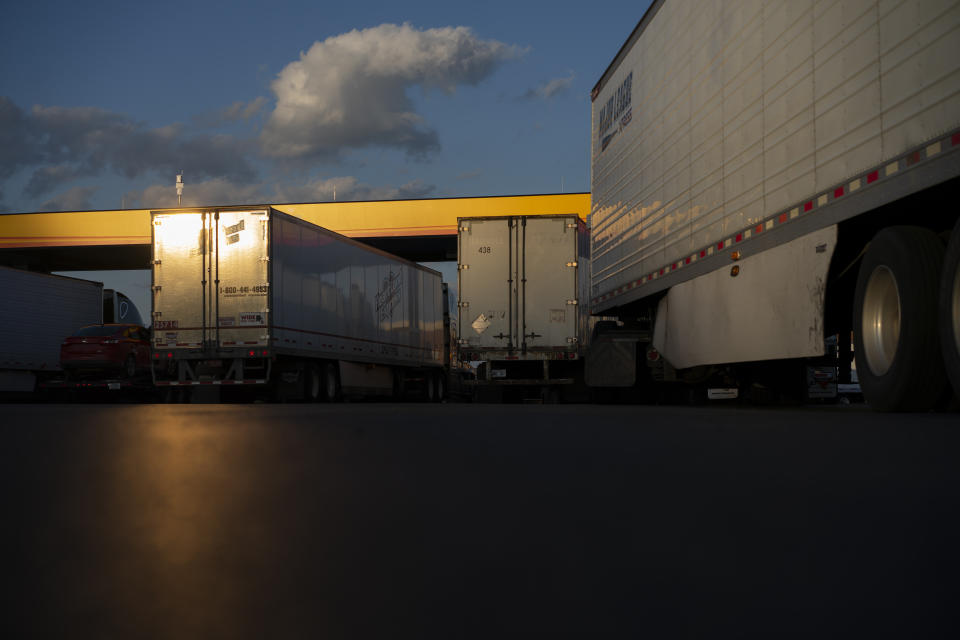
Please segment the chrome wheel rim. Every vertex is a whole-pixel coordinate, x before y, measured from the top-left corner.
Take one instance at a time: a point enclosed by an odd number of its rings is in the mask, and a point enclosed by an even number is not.
[[[892,271],[885,266],[877,266],[871,274],[866,287],[864,298],[861,328],[866,362],[869,369],[874,375],[879,376],[886,374],[893,362],[898,348],[900,335],[901,311],[898,284]]]

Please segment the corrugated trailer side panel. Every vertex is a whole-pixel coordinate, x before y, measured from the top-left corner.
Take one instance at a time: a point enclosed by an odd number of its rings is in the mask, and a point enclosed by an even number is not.
[[[10,369],[40,371],[59,371],[60,346],[64,338],[71,335],[81,326],[100,323],[102,319],[103,296],[101,283],[66,277],[0,267],[0,274],[5,300],[4,310],[0,317],[0,369]]]
[[[946,0],[893,2],[860,0],[830,3],[801,0],[779,3],[744,0],[740,2],[702,3],[691,0],[657,1],[598,86],[592,110],[592,311],[600,312],[640,298],[705,271],[688,268],[741,241],[820,210],[876,179],[888,178],[917,159],[938,162],[960,124],[960,4]],[[861,212],[852,208],[818,224],[823,227]],[[806,223],[805,233],[819,227]]]
[[[443,330],[440,273],[409,263],[293,217],[273,210],[271,228],[271,346],[274,352],[363,362],[417,366],[442,366]]]

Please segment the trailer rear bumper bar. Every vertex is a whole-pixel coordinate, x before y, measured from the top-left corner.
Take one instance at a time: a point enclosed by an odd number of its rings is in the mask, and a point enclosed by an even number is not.
[[[156,386],[160,387],[177,386],[212,386],[243,385],[265,385],[269,381],[266,379],[251,379],[247,380],[200,380],[178,381],[168,381],[164,380],[155,382]]]
[[[501,386],[505,385],[514,386],[530,386],[534,385],[538,386],[547,385],[570,385],[575,383],[574,378],[545,378],[527,379],[494,378],[490,380],[482,379],[471,379],[464,382],[465,386]]]

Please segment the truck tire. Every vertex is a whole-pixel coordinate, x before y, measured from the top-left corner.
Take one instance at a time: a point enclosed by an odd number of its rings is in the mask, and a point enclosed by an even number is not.
[[[306,367],[304,379],[304,397],[307,402],[320,402],[323,398],[323,378],[319,369],[315,364],[311,364]]]
[[[446,391],[445,378],[443,373],[440,372],[433,374],[435,378],[435,402],[444,402]]]
[[[341,396],[341,390],[339,377],[336,364],[334,363],[326,363],[323,367],[323,400],[326,402],[336,402],[340,400]]]
[[[424,398],[426,402],[431,403],[436,402],[436,382],[434,374],[428,371],[424,375]]]
[[[939,284],[944,251],[941,241],[930,231],[921,227],[897,226],[883,229],[876,234],[868,247],[859,271],[854,302],[853,324],[857,372],[865,400],[872,408],[882,411],[923,411],[931,409],[941,396],[946,383],[940,351],[937,323]]]
[[[960,219],[953,230],[945,253],[939,292],[939,324],[941,345],[946,372],[956,397],[960,398]]]

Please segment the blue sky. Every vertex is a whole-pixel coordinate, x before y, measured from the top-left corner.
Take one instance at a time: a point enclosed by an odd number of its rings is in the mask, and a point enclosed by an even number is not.
[[[0,212],[176,206],[175,173],[184,170],[184,205],[317,201],[347,200],[504,195],[589,191],[590,90],[645,11],[650,2],[390,2],[328,3],[278,0],[271,2],[68,2],[37,0],[5,5],[0,27]]]

